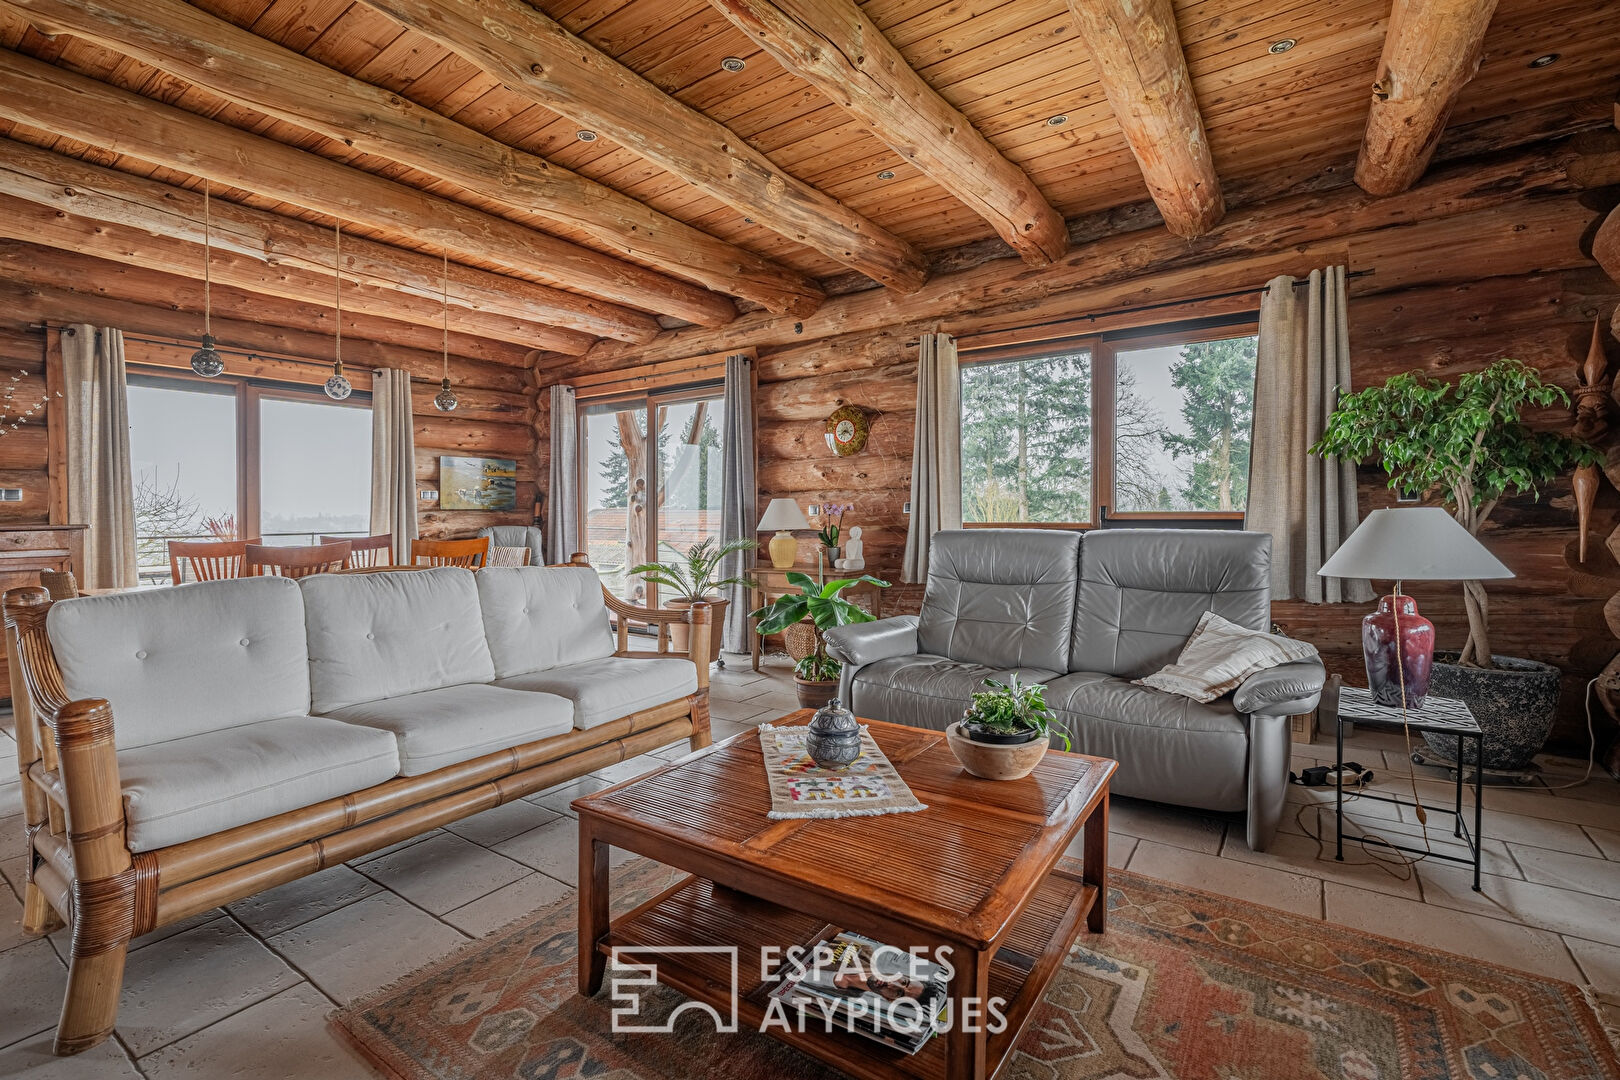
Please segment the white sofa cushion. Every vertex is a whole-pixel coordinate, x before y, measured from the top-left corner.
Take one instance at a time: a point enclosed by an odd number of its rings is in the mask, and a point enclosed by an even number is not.
[[[354,705],[328,713],[334,719],[392,733],[398,741],[401,776],[414,776],[494,752],[566,732],[572,727],[573,705],[565,698],[543,693],[529,693],[483,684],[469,684],[440,688]]]
[[[489,567],[477,574],[477,586],[496,679],[612,656],[615,646],[597,572],[589,567],[533,567]]]
[[[310,711],[324,716],[350,705],[401,696],[435,688],[491,681],[495,674],[485,637],[473,571],[460,567],[354,575],[315,575],[302,579],[309,658]]]
[[[131,851],[146,851],[190,840],[367,788],[395,777],[399,766],[395,741],[388,733],[309,716],[289,716],[119,751],[117,756],[128,821],[127,838]]]
[[[310,687],[301,592],[294,581],[276,576],[187,584],[176,587],[70,599],[54,604],[47,618],[47,629],[69,699],[106,698],[112,705],[117,747],[128,749],[310,711]]]
[[[608,657],[501,679],[496,684],[501,687],[559,695],[573,702],[573,726],[582,730],[592,728],[645,708],[682,698],[697,691],[696,668],[690,661],[679,659],[641,659],[621,657]]]

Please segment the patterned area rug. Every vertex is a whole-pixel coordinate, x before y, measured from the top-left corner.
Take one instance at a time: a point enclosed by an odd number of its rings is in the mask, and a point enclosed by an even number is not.
[[[1397,942],[1123,872],[1113,873],[1108,932],[1095,942],[1083,934],[1054,978],[1000,1077],[1045,1080],[1620,1080],[1620,1067],[1600,1023],[1577,987],[1479,961]],[[838,1074],[758,1033],[717,1034],[710,1016],[687,1008],[669,1034],[613,1034],[608,990],[588,1000],[575,993],[575,915],[571,899],[528,917],[333,1015],[335,1025],[378,1064],[405,1080],[585,1080],[836,1078]],[[644,859],[617,869],[612,894],[619,911],[649,898],[680,876]],[[672,1013],[684,998],[656,988],[641,1016]]]

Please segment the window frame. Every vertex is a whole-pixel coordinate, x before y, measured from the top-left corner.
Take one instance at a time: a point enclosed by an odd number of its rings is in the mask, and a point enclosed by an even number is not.
[[[1115,436],[1117,416],[1117,352],[1258,335],[1258,311],[1229,317],[1052,338],[979,348],[959,344],[959,369],[997,363],[1039,359],[1065,353],[1088,351],[1091,365],[1091,520],[1083,522],[963,522],[963,528],[1019,528],[1087,531],[1106,527],[1174,523],[1220,527],[1241,527],[1245,511],[1114,511]]]
[[[126,374],[136,385],[169,389],[181,392],[200,392],[232,397],[235,416],[236,500],[235,513],[240,537],[250,539],[262,536],[261,465],[261,402],[265,399],[316,403],[338,408],[372,408],[372,394],[364,391],[356,391],[343,401],[331,400],[319,389],[294,383],[227,375],[206,379],[189,371],[156,366],[130,364]]]

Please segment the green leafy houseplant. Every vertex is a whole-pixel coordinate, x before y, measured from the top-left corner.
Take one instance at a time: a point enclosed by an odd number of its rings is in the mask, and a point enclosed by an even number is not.
[[[720,577],[720,565],[728,555],[758,547],[756,540],[744,539],[718,544],[713,537],[706,537],[686,550],[684,558],[670,562],[641,564],[632,568],[631,572],[672,591],[671,598],[695,603],[729,585],[752,585],[746,577]],[[679,549],[666,543],[662,545],[679,554]]]
[[[1537,370],[1517,360],[1500,359],[1482,371],[1463,375],[1454,384],[1433,380],[1420,372],[1410,372],[1341,399],[1311,453],[1357,461],[1376,460],[1389,476],[1388,486],[1409,498],[1433,494],[1448,507],[1459,524],[1476,536],[1502,497],[1527,493],[1533,496],[1569,467],[1598,461],[1597,451],[1587,443],[1558,432],[1533,430],[1521,418],[1525,408],[1568,405],[1569,397],[1561,387],[1544,382]],[[1458,662],[1466,666],[1492,668],[1487,595],[1479,580],[1462,583],[1470,634]]]
[[[800,589],[798,594],[784,594],[751,614],[758,620],[757,631],[763,638],[809,618],[817,630],[815,651],[796,663],[795,673],[800,679],[812,682],[827,682],[838,678],[841,672],[840,662],[826,654],[824,636],[825,631],[841,626],[872,621],[871,614],[840,595],[844,589],[859,583],[869,583],[881,588],[889,588],[889,583],[868,575],[819,583],[803,572],[789,572],[786,576],[788,583]]]
[[[969,738],[979,734],[1014,737],[1028,735],[1030,740],[1049,737],[1054,733],[1062,739],[1066,751],[1073,746],[1069,734],[1044,702],[1044,684],[1023,684],[1015,671],[1004,684],[991,678],[984,681],[989,690],[972,693],[970,705],[964,714],[962,724]],[[983,741],[1002,742],[1011,740],[991,738]]]

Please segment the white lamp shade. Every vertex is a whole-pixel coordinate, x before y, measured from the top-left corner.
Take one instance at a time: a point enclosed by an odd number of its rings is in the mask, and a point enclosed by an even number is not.
[[[1477,580],[1510,578],[1515,575],[1441,507],[1399,507],[1376,510],[1369,515],[1317,572],[1325,577],[1395,580]]]
[[[757,531],[781,531],[806,530],[812,526],[795,500],[784,498],[773,498],[769,504],[757,527]]]

